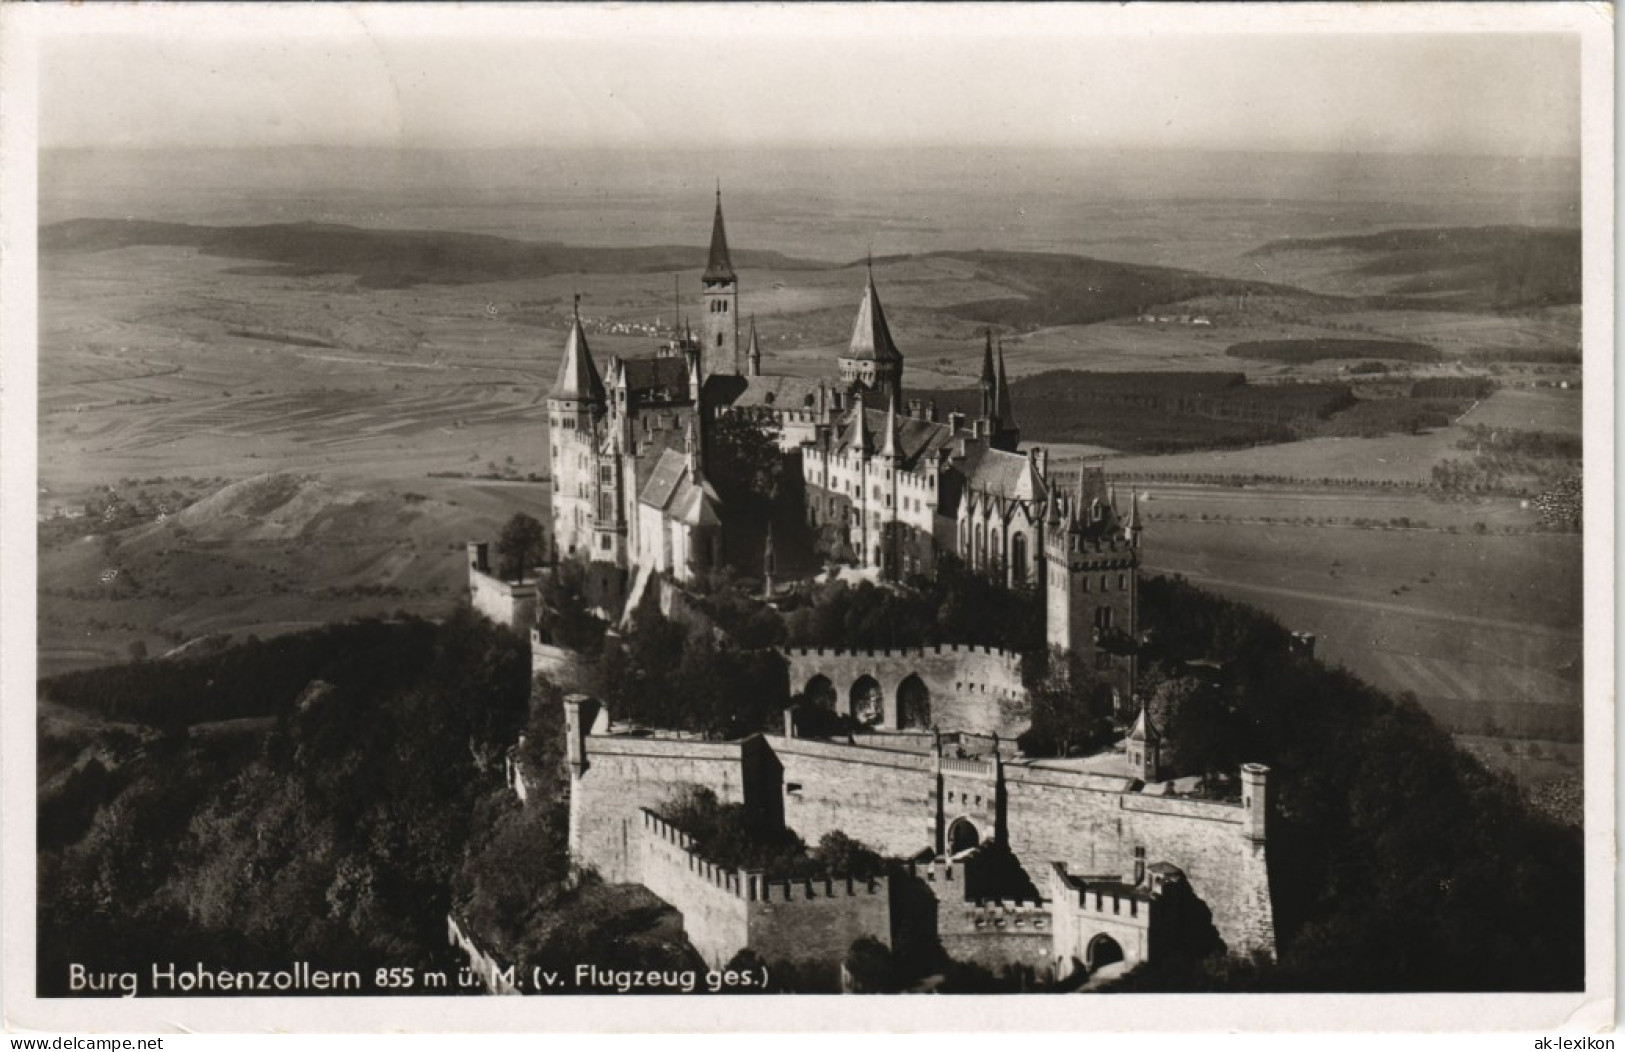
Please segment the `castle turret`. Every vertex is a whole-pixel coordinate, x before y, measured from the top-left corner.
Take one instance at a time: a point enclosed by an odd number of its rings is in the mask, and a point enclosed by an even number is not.
[[[863,299],[860,305],[848,350],[839,360],[842,382],[850,386],[876,390],[892,404],[901,407],[903,359],[892,338],[875,285],[871,266]]]
[[[751,321],[747,360],[748,375],[754,377],[761,376],[761,351],[754,316],[753,314]]]
[[[707,308],[701,364],[702,377],[720,373],[737,375],[741,372],[740,361],[738,307],[738,280],[732,265],[727,241],[719,187],[717,191],[713,228],[706,269],[702,276],[703,297]]]
[[[897,411],[895,403],[891,401],[887,408],[887,416],[883,443],[879,454],[881,459],[890,467],[895,468],[901,457],[901,444],[898,431]]]
[[[584,555],[591,550],[591,525],[595,518],[599,492],[597,472],[599,428],[609,406],[605,385],[594,363],[579,314],[579,294],[555,383],[548,393],[550,463],[553,482],[552,532],[556,548],[565,555]]]
[[[588,696],[581,694],[571,694],[564,697],[563,704],[565,718],[566,760],[573,778],[579,778],[588,767],[586,738],[598,713],[598,703]]]
[[[1241,767],[1242,802],[1245,812],[1244,831],[1247,838],[1257,844],[1266,840],[1268,807],[1268,766],[1256,763],[1245,763]]]
[[[575,298],[575,309],[556,380],[548,396],[551,427],[578,430],[590,426],[592,420],[605,409],[606,395],[603,381],[593,361],[579,314],[580,295]]]
[[[997,362],[997,372],[994,396],[994,409],[989,431],[994,447],[1008,451],[1015,451],[1019,445],[1020,433],[1014,417],[1013,404],[1007,378],[1002,343],[1002,339],[998,345]]]
[[[873,451],[869,439],[869,433],[866,427],[863,393],[861,389],[854,393],[853,406],[850,416],[851,421],[848,432],[847,445],[849,449],[860,456],[866,456]]]
[[[1160,781],[1160,737],[1149,717],[1148,707],[1143,704],[1126,738],[1126,750],[1129,768],[1133,776],[1148,782]]]
[[[992,331],[989,327],[985,332],[985,342],[980,381],[981,399],[981,415],[983,419],[992,420],[996,417],[997,382],[994,364]]]
[[[1045,564],[1046,640],[1052,645],[1090,658],[1089,665],[1111,686],[1119,713],[1132,698],[1137,671],[1134,641],[1137,636],[1139,547],[1130,538],[1134,536],[1108,500],[1103,472],[1082,468],[1079,475],[1076,495],[1057,495],[1065,516],[1053,527],[1047,529],[1043,541]]]

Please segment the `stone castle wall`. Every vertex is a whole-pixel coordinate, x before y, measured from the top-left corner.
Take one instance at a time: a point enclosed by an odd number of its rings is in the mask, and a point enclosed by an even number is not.
[[[1019,654],[982,646],[943,645],[931,647],[884,649],[788,648],[783,651],[789,666],[791,692],[804,692],[816,676],[828,679],[836,691],[836,712],[851,714],[852,686],[867,675],[880,685],[885,715],[880,726],[890,729],[901,728],[899,691],[904,681],[916,675],[929,693],[930,718],[926,725],[973,733],[1013,737],[1028,729],[1029,713]]]
[[[740,886],[749,876],[720,868],[700,858],[691,850],[692,839],[644,809],[637,816],[634,865],[629,877],[682,913],[685,936],[711,968],[721,968],[748,943],[748,903]]]
[[[841,877],[811,880],[770,880],[759,874],[745,873],[717,866],[694,854],[691,838],[646,810],[640,812],[636,839],[637,881],[682,913],[685,935],[711,968],[721,968],[748,945],[770,966],[787,963],[812,970],[832,986],[839,976],[839,967],[853,941],[868,934],[889,945],[890,921],[889,890],[885,877],[863,882]]]
[[[469,569],[469,584],[472,608],[493,622],[524,633],[535,619],[537,590],[534,578],[521,584],[504,581],[471,563]]]
[[[637,835],[642,823],[641,810],[662,806],[684,785],[696,785],[711,789],[724,804],[745,802],[744,743],[599,736],[590,736],[585,771],[571,782],[571,849],[578,859],[595,868],[607,883],[638,882]]]
[[[807,739],[759,736],[731,743],[593,733],[582,738],[584,766],[571,787],[571,847],[610,881],[638,880],[633,853],[642,809],[659,806],[683,783],[707,786],[724,802],[742,802],[782,821],[812,846],[826,833],[839,830],[889,856],[910,858],[942,844],[944,831],[958,817],[970,817],[984,842],[1002,825],[1009,845],[1037,882],[1049,863],[1062,863],[1070,872],[1133,881],[1138,847],[1145,863],[1168,862],[1185,872],[1191,890],[1212,912],[1213,922],[1231,952],[1273,951],[1273,928],[1264,843],[1249,835],[1249,809],[1233,803],[1168,797],[1141,792],[1132,780],[1016,762],[1003,764],[1001,793],[991,760],[961,761],[907,748],[890,749]],[[975,765],[977,771],[958,772],[959,764]]]
[[[826,833],[839,830],[887,855],[909,857],[933,846],[936,834],[937,812],[933,756],[926,753],[840,745],[816,740],[774,737],[769,740],[784,769],[784,823],[812,846]]]

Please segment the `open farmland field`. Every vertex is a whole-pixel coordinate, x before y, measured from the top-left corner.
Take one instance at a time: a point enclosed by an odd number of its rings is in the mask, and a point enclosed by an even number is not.
[[[1581,327],[1580,308],[1574,305],[1528,309],[1514,313],[1414,310],[1374,310],[1357,308],[1342,315],[1338,321],[1353,331],[1371,334],[1377,338],[1418,341],[1436,347],[1444,358],[1455,361],[1565,363],[1578,375]]]
[[[1390,691],[1411,691],[1450,731],[1498,738],[1578,741],[1581,733],[1581,541],[1575,535],[1460,535],[1429,531],[1336,530],[1315,527],[1160,521],[1153,515],[1148,531],[1147,564],[1154,572],[1181,573],[1197,584],[1269,610],[1291,629],[1316,633],[1319,655]]]
[[[433,476],[546,477],[545,405],[575,294],[596,355],[647,353],[674,312],[672,271],[550,272],[511,280],[359,282],[355,273],[323,271],[283,252],[270,260],[206,254],[189,245],[139,244],[49,255],[41,266],[40,511],[71,513],[92,496],[129,481],[186,477],[210,481],[203,493],[272,472],[309,480],[267,514],[302,524],[269,537],[250,516],[223,512],[208,524],[149,524],[41,550],[40,620],[42,672],[119,660],[137,640],[152,654],[211,633],[268,634],[319,621],[403,610],[434,614],[462,590],[462,542],[492,535],[515,509],[545,514],[546,485]],[[1495,535],[1528,527],[1533,514],[1513,503],[1455,504],[1333,492],[1224,495],[1153,483],[1154,555],[1280,613],[1297,628],[1318,624],[1333,657],[1383,617],[1412,617],[1398,639],[1433,640],[1425,655],[1382,650],[1371,677],[1386,686],[1411,677],[1436,711],[1477,732],[1487,707],[1499,726],[1559,737],[1573,729],[1564,716],[1535,720],[1529,696],[1560,696],[1568,681],[1450,663],[1446,611],[1417,604],[1417,585],[1397,577],[1345,595],[1300,565],[1282,578],[1256,574],[1280,529],[1335,550],[1347,543],[1405,552],[1467,538],[1445,534],[1275,526],[1282,519],[1404,519],[1465,533],[1484,522],[1490,545],[1569,543],[1576,539]],[[1439,335],[1456,325],[1489,339],[1557,347],[1576,315],[1499,322],[1482,315],[1364,311],[1358,305],[1280,291],[1237,299],[1214,291],[1241,287],[1152,273],[1154,281],[1190,281],[1189,310],[1210,312],[1214,325],[1139,323],[1131,317],[1003,333],[1021,423],[1032,433],[1043,420],[1040,373],[1055,368],[1197,374],[1244,373],[1254,381],[1343,381],[1343,362],[1286,363],[1226,357],[1233,342],[1270,339],[1433,339],[1400,327],[1369,335],[1350,319],[1423,319]],[[1025,324],[1051,311],[1090,310],[1088,282],[1072,289],[1066,274],[1140,280],[1145,272],[1064,260],[1054,266],[997,254],[953,252],[877,259],[873,268],[913,387],[966,389],[980,368],[980,306]],[[1112,474],[1180,473],[1425,482],[1465,433],[1456,425],[1420,435],[1306,440],[1220,452],[1109,458]],[[743,281],[745,311],[755,318],[770,370],[825,377],[849,332],[865,278],[863,265],[763,260]],[[1473,410],[1470,421],[1522,427],[1563,417],[1576,392],[1502,390]],[[1146,418],[1118,407],[1110,425],[1064,432],[1057,455],[1104,452],[1127,427],[1148,427]],[[697,315],[698,270],[677,269],[682,311]],[[1500,654],[1516,653],[1493,616],[1471,630]],[[1213,419],[1208,430],[1248,442],[1252,421]],[[1253,550],[1202,552],[1204,540],[1238,533]],[[1459,365],[1407,366],[1412,375],[1461,375]],[[1190,425],[1170,419],[1167,436],[1188,442]],[[1112,310],[1132,308],[1120,283]],[[922,225],[920,250],[939,249]],[[1482,570],[1441,561],[1467,575]]]
[[[1156,456],[1120,456],[1107,460],[1110,472],[1127,476],[1156,475],[1187,475],[1224,477],[1242,480],[1255,476],[1313,481],[1322,479],[1373,482],[1427,483],[1434,464],[1460,454],[1455,444],[1466,436],[1465,428],[1449,427],[1417,435],[1393,435],[1370,438],[1325,437],[1239,449]]]
[[[92,537],[42,528],[39,558],[40,675],[124,660],[134,642],[155,656],[187,641],[222,633],[265,637],[317,624],[404,611],[440,617],[466,588],[463,553],[467,540],[494,537],[515,510],[546,517],[547,487],[538,484],[432,478],[413,479],[408,490],[380,482],[352,487],[307,476],[275,473],[230,483],[163,519]]]
[[[1576,435],[1582,434],[1582,392],[1574,389],[1540,388],[1502,388],[1477,404],[1462,420],[1462,424]]]

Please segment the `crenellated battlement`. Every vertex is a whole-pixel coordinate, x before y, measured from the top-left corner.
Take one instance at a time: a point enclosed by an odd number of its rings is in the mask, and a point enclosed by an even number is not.
[[[947,934],[1005,935],[1016,934],[1047,934],[1052,928],[1052,918],[1050,908],[1041,901],[1020,901],[978,900],[953,906],[943,905],[939,910],[938,931]]]
[[[1021,657],[1019,653],[985,645],[963,644],[938,644],[931,646],[896,648],[785,647],[780,650],[785,656],[803,658],[809,657],[852,658],[856,657],[888,659],[895,658],[903,659],[945,655],[984,655],[1005,659],[1019,666]]]
[[[815,878],[769,878],[766,874],[740,871],[721,866],[700,856],[695,849],[693,838],[647,809],[641,809],[642,825],[645,836],[667,846],[667,860],[680,864],[689,877],[745,902],[758,903],[792,903],[887,894],[887,882],[885,877],[858,879],[850,875]]]
[[[1152,895],[1148,888],[1112,880],[1076,877],[1069,874],[1064,863],[1051,862],[1050,898],[1057,908],[1064,907],[1077,913],[1108,917],[1129,923],[1149,923]]]

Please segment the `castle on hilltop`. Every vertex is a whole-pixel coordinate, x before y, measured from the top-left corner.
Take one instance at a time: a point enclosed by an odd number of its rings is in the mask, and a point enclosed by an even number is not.
[[[1141,533],[1135,498],[1124,510],[1099,471],[1081,471],[1073,485],[1051,475],[1046,449],[1022,448],[1002,347],[987,333],[982,350],[979,414],[937,413],[935,403],[903,397],[904,358],[895,341],[870,267],[849,342],[826,379],[767,373],[754,321],[741,345],[740,281],[731,259],[719,190],[702,287],[705,320],[698,334],[685,325],[646,357],[610,357],[600,372],[578,314],[572,319],[556,381],[548,394],[553,542],[559,556],[639,575],[664,574],[681,583],[756,554],[758,533],[718,496],[709,464],[717,421],[731,413],[757,421],[776,434],[809,527],[833,538],[843,562],[886,580],[932,573],[944,552],[1010,586],[1044,590],[1051,644],[1084,654],[1125,701],[1131,692],[1134,672],[1131,648],[1124,645],[1136,632],[1136,585]]]
[[[1161,738],[1142,704],[1117,753],[1047,760],[1024,756],[1014,744],[1030,714],[1020,654],[945,641],[935,646],[898,649],[791,648],[780,651],[797,704],[786,710],[782,732],[719,742],[616,723],[601,703],[579,694],[565,699],[571,855],[612,882],[640,883],[681,912],[688,941],[716,968],[746,948],[768,961],[830,973],[857,937],[941,947],[950,957],[1049,984],[1203,945],[1242,955],[1274,952],[1273,916],[1266,863],[1267,769],[1243,766],[1240,802],[1181,795],[1164,776]],[[673,590],[716,568],[740,565],[753,511],[731,506],[715,486],[718,431],[737,415],[774,435],[798,516],[826,542],[830,560],[884,581],[934,573],[948,557],[1011,588],[1031,588],[1043,597],[1047,643],[1082,659],[1128,713],[1135,689],[1141,525],[1136,495],[1123,505],[1098,468],[1062,480],[1041,448],[1022,449],[1003,348],[988,332],[981,347],[980,408],[974,419],[904,395],[902,356],[869,267],[850,341],[824,380],[767,373],[754,321],[741,344],[740,282],[730,257],[719,190],[702,287],[706,318],[698,334],[683,324],[648,357],[610,357],[600,372],[577,311],[548,401],[554,553],[620,582],[629,607],[656,576]],[[881,876],[787,880],[719,867],[655,811],[681,787],[703,787],[765,827],[789,829],[809,843],[839,831],[900,862]],[[475,606],[497,620],[528,628],[534,593],[490,575],[484,544],[472,544],[470,574]],[[533,666],[568,687],[574,658],[532,630]],[[528,769],[518,748],[510,754],[509,782],[523,800],[551,775]],[[819,707],[846,716],[860,733],[834,742],[807,732],[828,724]]]

